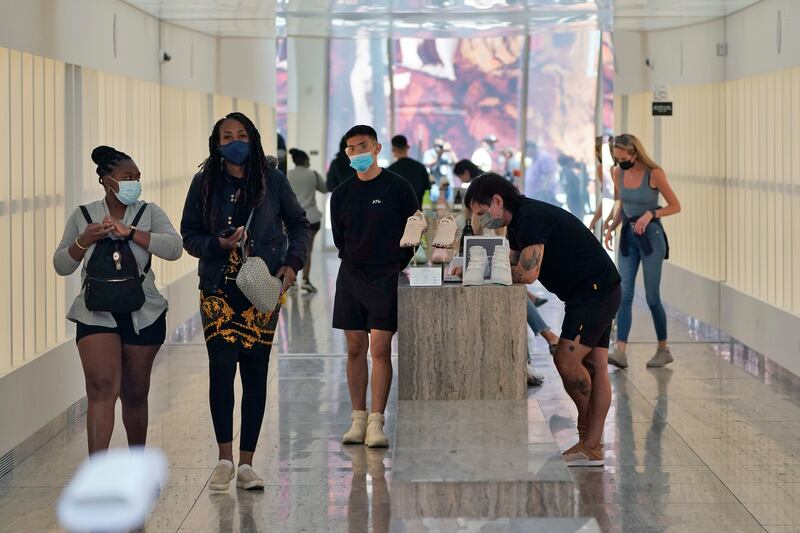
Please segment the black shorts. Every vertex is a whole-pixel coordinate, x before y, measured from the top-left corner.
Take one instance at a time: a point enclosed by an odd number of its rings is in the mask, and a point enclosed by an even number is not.
[[[117,323],[117,327],[108,327],[89,325],[79,322],[76,323],[77,327],[76,332],[76,343],[86,336],[104,333],[118,334],[121,340],[121,344],[143,346],[154,346],[163,344],[166,337],[166,310],[154,323],[140,330],[138,336],[134,331],[130,313],[112,313],[113,316]]]
[[[359,331],[368,331],[374,329],[394,332],[397,331],[398,273],[378,273],[353,268],[342,263],[337,277],[333,316],[333,328],[337,329]]]
[[[589,348],[608,348],[610,343],[610,336],[613,323],[621,302],[621,288],[619,282],[610,288],[605,290],[598,294],[566,303],[564,320],[562,325],[561,338],[574,341]]]

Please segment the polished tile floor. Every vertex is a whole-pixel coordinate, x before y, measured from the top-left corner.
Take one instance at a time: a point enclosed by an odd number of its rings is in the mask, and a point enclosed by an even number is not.
[[[540,338],[532,339],[535,367],[547,377],[544,386],[531,390],[527,401],[466,406],[397,401],[394,386],[387,414],[387,433],[394,435],[390,451],[377,451],[339,445],[339,438],[349,425],[350,408],[345,376],[344,337],[329,327],[337,260],[329,254],[318,257],[314,279],[321,292],[315,295],[292,293],[283,314],[269,378],[268,405],[255,465],[269,484],[263,493],[232,490],[229,494],[210,495],[206,486],[217,457],[207,400],[207,358],[195,322],[181,329],[176,342],[162,349],[151,383],[149,444],[163,449],[170,460],[170,481],[145,529],[149,532],[306,531],[440,531],[444,532],[557,531],[800,531],[800,381],[730,338],[677,312],[668,313],[675,362],[669,368],[650,370],[644,364],[654,350],[652,325],[644,302],[636,301],[629,370],[612,372],[614,397],[605,433],[606,468],[566,470],[557,453],[575,441],[575,414]],[[54,510],[60,492],[86,453],[85,419],[80,418],[0,481],[0,532],[59,531]],[[557,331],[562,312],[555,300],[540,310]],[[124,434],[119,417],[112,445],[124,446]]]

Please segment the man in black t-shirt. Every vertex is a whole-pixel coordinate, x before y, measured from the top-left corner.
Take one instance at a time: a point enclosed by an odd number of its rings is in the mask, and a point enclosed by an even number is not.
[[[431,189],[431,183],[427,168],[421,163],[409,157],[409,145],[406,137],[402,135],[396,135],[391,139],[392,147],[392,152],[396,161],[386,169],[406,179],[412,186],[417,196],[418,202],[421,206],[425,191]]]
[[[337,279],[333,316],[333,328],[345,330],[348,351],[347,368],[348,383],[353,407],[352,426],[343,439],[344,444],[366,444],[371,447],[386,447],[389,443],[383,432],[384,413],[392,380],[391,341],[397,326],[397,290],[398,276],[411,259],[414,248],[399,248],[407,220],[420,208],[412,186],[401,177],[378,166],[377,156],[381,149],[375,130],[369,126],[360,125],[352,128],[346,135],[346,152],[357,175],[343,183],[333,192],[330,205],[333,236],[341,261]],[[372,358],[371,415],[366,412],[366,391],[369,383],[367,357],[368,349]]]
[[[565,315],[560,340],[554,358],[566,390],[577,406],[579,442],[563,454],[568,466],[600,466],[604,464],[601,440],[606,416],[611,402],[611,388],[607,370],[608,350],[612,323],[621,301],[620,277],[614,264],[592,233],[572,214],[558,207],[522,196],[511,183],[491,172],[472,181],[465,197],[465,204],[479,217],[484,228],[495,229],[507,226],[509,243],[512,250],[512,278],[514,282],[529,284],[538,279],[544,286],[565,302]]]

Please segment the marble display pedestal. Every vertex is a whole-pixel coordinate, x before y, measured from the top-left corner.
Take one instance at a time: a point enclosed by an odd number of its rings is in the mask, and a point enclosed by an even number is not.
[[[472,518],[488,521],[505,518],[577,517],[577,510],[574,483],[537,400],[399,401],[392,460],[391,506],[393,521],[411,525],[422,519]],[[540,531],[528,528],[518,531]]]
[[[524,285],[463,287],[459,283],[439,287],[412,287],[401,281],[398,300],[398,383],[400,400],[495,400],[524,399],[527,393],[526,374],[527,363],[526,290]]]

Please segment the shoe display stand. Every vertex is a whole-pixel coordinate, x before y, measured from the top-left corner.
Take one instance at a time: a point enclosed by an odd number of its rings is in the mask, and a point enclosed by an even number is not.
[[[399,400],[452,400],[525,399],[527,392],[526,378],[527,344],[526,313],[526,290],[525,285],[465,287],[449,284],[436,287],[413,287],[402,277],[398,293]]]

